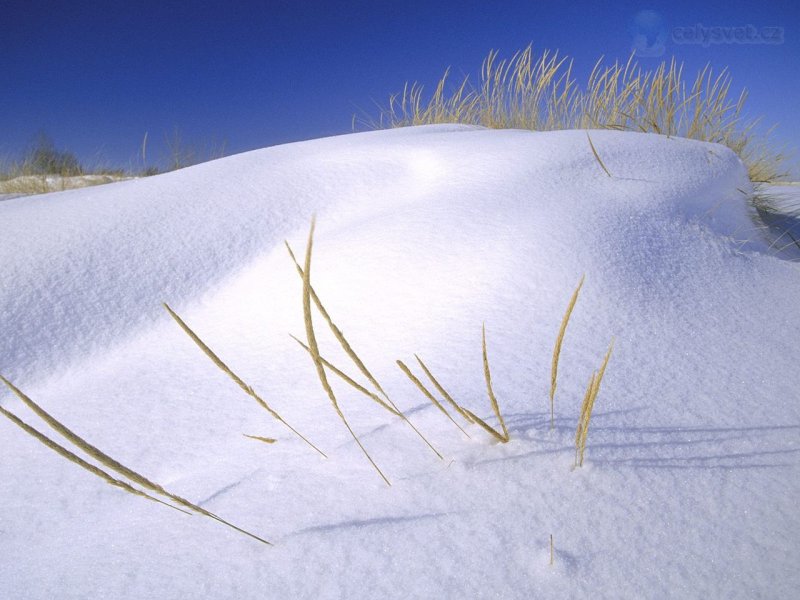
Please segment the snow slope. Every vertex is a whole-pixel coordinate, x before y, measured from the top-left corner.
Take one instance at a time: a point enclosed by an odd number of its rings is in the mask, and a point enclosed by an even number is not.
[[[800,537],[798,458],[800,435],[797,299],[800,289],[797,265],[776,256],[748,208],[749,182],[738,158],[722,146],[645,134],[592,131],[591,139],[613,178],[602,172],[583,132],[491,131],[457,126],[431,126],[322,139],[250,152],[157,177],[0,203],[0,371],[75,431],[122,462],[217,514],[276,543],[269,548],[200,516],[188,517],[118,491],[52,453],[5,420],[0,423],[0,598],[288,598],[698,597],[790,598],[800,582],[794,559]],[[317,216],[312,282],[332,316],[389,394],[445,458],[440,461],[403,422],[333,378],[344,413],[393,486],[384,485],[330,407],[308,356],[287,334],[304,335],[300,281],[282,243],[286,238],[301,256],[312,213]],[[494,387],[513,439],[497,445],[478,426],[465,426],[468,439],[418,392],[393,362],[399,357],[420,375],[413,356],[418,353],[457,400],[495,425],[486,395],[480,345],[484,321]],[[166,300],[239,375],[330,457],[324,460],[286,430],[212,365],[160,306]],[[613,336],[616,344],[591,422],[586,464],[572,470],[575,426],[584,389]],[[583,273],[587,277],[565,338],[559,370],[555,430],[549,430],[550,361],[554,339],[570,295]],[[314,319],[324,357],[357,375],[318,314]],[[15,397],[2,391],[2,406],[45,430]],[[277,438],[273,446],[242,437],[242,433]],[[554,536],[555,563],[549,566],[549,534]]]

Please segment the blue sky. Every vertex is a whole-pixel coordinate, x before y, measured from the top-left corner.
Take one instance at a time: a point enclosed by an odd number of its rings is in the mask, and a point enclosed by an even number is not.
[[[731,69],[736,89],[746,86],[750,90],[749,111],[779,125],[775,142],[797,147],[800,128],[800,2],[697,1],[588,3],[584,2],[438,2],[434,0],[319,2],[315,1],[221,2],[49,2],[10,0],[4,3],[0,25],[0,156],[17,156],[43,131],[61,148],[73,151],[84,163],[139,168],[142,139],[148,133],[148,163],[159,163],[166,151],[165,139],[177,129],[187,144],[233,153],[280,143],[350,132],[353,113],[363,110],[375,114],[374,102],[382,103],[408,80],[433,85],[448,65],[457,73],[476,73],[490,48],[508,55],[532,42],[536,50],[557,49],[575,59],[575,72],[581,82],[599,56],[626,60],[640,32],[639,42],[664,55],[639,59],[644,66],[674,55],[693,73],[707,62]],[[749,26],[772,38],[761,43],[682,43],[697,27]]]

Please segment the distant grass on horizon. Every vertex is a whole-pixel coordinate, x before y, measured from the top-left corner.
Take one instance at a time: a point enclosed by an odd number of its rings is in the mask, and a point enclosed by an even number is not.
[[[617,62],[604,66],[602,58],[595,64],[584,88],[579,87],[572,73],[573,60],[546,50],[538,57],[529,46],[507,59],[499,60],[497,51],[491,51],[483,63],[479,83],[473,86],[468,76],[451,86],[447,69],[428,99],[423,96],[423,86],[418,83],[406,84],[401,92],[390,97],[388,105],[382,109],[377,120],[366,123],[376,128],[448,123],[470,124],[500,129],[512,128],[542,131],[569,129],[604,129],[647,132],[724,144],[738,154],[746,165],[750,179],[756,183],[777,181],[786,178],[783,153],[770,146],[768,135],[760,136],[754,131],[760,119],[745,119],[744,112],[747,90],[734,97],[731,92],[732,78],[727,68],[716,74],[708,64],[690,81],[684,76],[684,65],[673,58],[651,69],[643,69],[632,55],[626,63]]]

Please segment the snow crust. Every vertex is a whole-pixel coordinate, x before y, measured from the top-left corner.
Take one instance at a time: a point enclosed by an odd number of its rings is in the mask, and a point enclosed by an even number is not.
[[[593,156],[586,132],[492,131],[462,126],[430,126],[350,135],[266,148],[152,178],[0,202],[0,371],[59,419],[112,456],[181,495],[277,544],[268,548],[200,516],[188,517],[113,489],[49,451],[4,419],[0,424],[0,598],[473,598],[574,597],[791,598],[798,585],[800,406],[797,401],[800,280],[796,264],[777,256],[746,203],[752,190],[738,157],[722,146],[647,134],[591,131],[591,140],[613,177],[607,177]],[[332,377],[343,411],[393,486],[387,487],[368,464],[331,407],[307,354],[287,334],[304,336],[300,281],[282,242],[302,256],[312,213],[318,218],[311,281],[332,316],[389,394],[445,458],[440,461],[404,423]],[[479,427],[463,424],[469,439],[424,398],[394,364],[400,358],[422,377],[413,355],[419,354],[455,399],[494,425],[482,374],[481,323],[485,323],[493,384],[512,436],[508,444],[496,444]],[[167,301],[226,363],[330,457],[317,456],[213,366],[160,306]],[[615,347],[591,421],[585,465],[572,470],[575,428],[585,386],[613,337]],[[556,428],[549,430],[550,364],[553,344],[570,295],[584,272],[587,277],[564,340],[555,405]],[[353,376],[358,375],[318,315],[314,317],[323,355]],[[0,396],[6,409],[45,429],[10,392]],[[279,439],[273,446],[253,441],[242,433]],[[555,562],[550,562],[549,535],[554,535]]]

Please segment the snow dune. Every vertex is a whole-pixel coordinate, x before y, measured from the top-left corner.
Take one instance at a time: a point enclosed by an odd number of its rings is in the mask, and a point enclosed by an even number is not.
[[[585,132],[492,131],[462,126],[431,126],[327,138],[246,153],[157,177],[0,203],[0,371],[91,443],[172,490],[277,544],[269,549],[201,517],[190,518],[121,493],[57,457],[5,420],[0,423],[0,548],[0,596],[9,598],[158,597],[280,598],[471,597],[664,597],[789,598],[800,582],[793,559],[800,533],[797,511],[800,429],[797,298],[800,293],[797,265],[776,256],[748,206],[749,183],[739,158],[722,146],[647,134],[592,131],[592,141],[613,178],[595,161]],[[302,254],[312,213],[318,220],[311,280],[327,308],[387,391],[446,458],[442,462],[400,421],[335,380],[343,411],[393,485],[387,488],[368,464],[329,405],[308,356],[287,334],[302,335],[301,284],[282,242]],[[485,321],[493,382],[513,440],[500,446],[473,425],[467,438],[426,401],[393,363],[399,357],[419,374],[413,355],[418,352],[456,399],[492,423],[481,363],[480,332]],[[167,301],[225,361],[330,458],[322,459],[275,421],[210,363],[165,313],[160,302]],[[572,470],[574,432],[583,391],[613,336],[616,346],[594,411],[584,468]],[[548,395],[552,346],[569,296],[583,273],[587,278],[564,341],[556,400],[556,429],[550,431]],[[323,356],[356,375],[319,316],[315,320]],[[33,423],[22,404],[3,391],[2,405]],[[270,447],[243,437],[242,433],[278,438]],[[555,565],[549,566],[549,534],[555,537]]]

